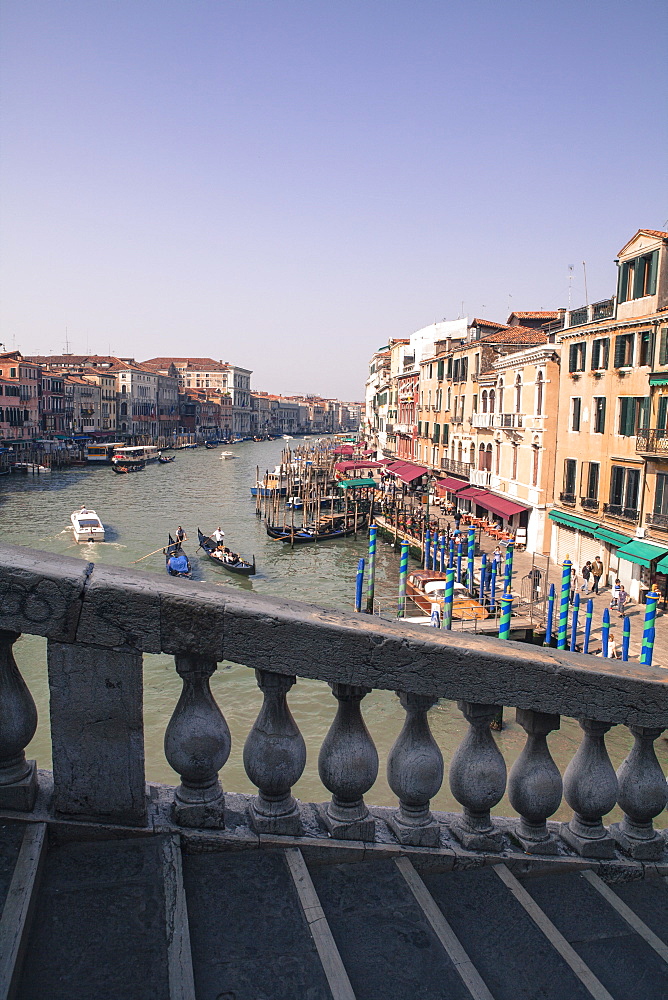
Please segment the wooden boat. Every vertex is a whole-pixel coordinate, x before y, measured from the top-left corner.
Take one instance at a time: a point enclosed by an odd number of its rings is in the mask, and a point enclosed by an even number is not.
[[[250,563],[239,556],[230,552],[229,548],[220,549],[214,539],[203,534],[198,527],[199,545],[215,565],[235,574],[250,576],[256,573],[255,557],[253,555],[253,561]],[[229,558],[236,555],[236,559]]]
[[[205,441],[205,448],[208,450],[212,450],[217,448],[218,446],[218,442],[207,441],[206,443]]]
[[[146,464],[144,460],[120,460],[116,461],[112,461],[112,469],[115,474],[127,474],[142,471],[145,469]]]
[[[75,540],[79,542],[105,541],[105,530],[100,519],[94,510],[83,507],[80,510],[73,512],[70,518],[72,525]]]
[[[160,455],[157,461],[161,464],[170,464],[174,462],[176,456],[170,456]]]
[[[433,570],[414,570],[408,575],[406,587],[406,595],[424,612],[430,616],[433,604],[438,604],[443,608],[445,584],[447,573]],[[455,582],[454,587],[452,616],[454,620],[483,620],[489,617],[488,611],[477,601],[470,594],[463,584]]]
[[[304,507],[304,502],[302,498],[298,497],[291,497],[286,500],[285,505],[287,509],[302,510]]]
[[[285,542],[294,542],[294,544],[301,544],[326,541],[349,536],[364,528],[364,522],[358,522],[357,527],[353,524],[348,526],[343,525],[338,527],[334,526],[330,528],[317,530],[311,526],[299,527],[267,525],[266,530],[269,537]]]
[[[166,571],[170,576],[191,578],[192,573],[192,567],[189,559],[182,549],[181,543],[175,541],[171,534],[168,537],[168,545],[164,551],[166,562]]]

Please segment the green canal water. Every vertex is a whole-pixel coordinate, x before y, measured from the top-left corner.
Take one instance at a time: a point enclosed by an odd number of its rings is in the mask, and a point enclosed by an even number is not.
[[[5,541],[93,562],[129,567],[142,556],[166,543],[168,533],[181,523],[190,538],[184,547],[192,559],[195,578],[217,587],[241,587],[250,592],[302,600],[343,611],[352,611],[357,560],[367,551],[365,537],[293,548],[268,539],[249,492],[257,470],[274,469],[285,443],[281,440],[270,442],[245,442],[232,447],[238,458],[221,462],[219,450],[194,449],[176,452],[176,461],[167,467],[152,463],[142,474],[115,476],[109,467],[78,467],[41,476],[0,477],[0,525]],[[232,753],[221,774],[225,789],[253,792],[242,765],[242,746],[262,703],[252,669],[225,662],[212,679],[212,689],[232,732]],[[178,780],[163,756],[163,733],[182,688],[170,656],[146,655],[143,662],[147,778],[175,784]],[[290,707],[307,743],[307,766],[294,792],[304,800],[319,801],[329,797],[318,778],[317,754],[337,708],[327,684],[299,679],[289,694]],[[39,729],[27,752],[44,768],[51,767],[45,641],[37,637],[23,636],[15,646],[17,662],[38,706]],[[404,714],[393,692],[374,691],[362,701],[364,716],[377,747],[381,761],[378,780],[367,796],[369,802],[388,806],[396,802],[384,776],[388,752],[402,725]],[[247,557],[255,555],[259,572],[251,580],[232,577],[196,553],[198,527],[207,532],[222,525],[227,543]],[[432,709],[429,720],[447,766],[467,727],[455,704],[443,701]],[[69,526],[70,513],[83,504],[96,509],[106,528],[105,544],[75,544]],[[549,737],[552,752],[562,772],[580,743],[580,728],[573,720],[563,719],[561,729]],[[386,594],[396,587],[399,560],[390,545],[378,543],[377,590]],[[506,727],[496,738],[509,768],[523,747],[524,733],[514,720],[514,711],[506,709]],[[625,728],[617,726],[606,737],[614,766],[619,765],[633,741]],[[164,558],[161,551],[133,567],[152,573],[164,574]],[[438,809],[458,809],[449,791],[447,777],[433,804]],[[668,766],[668,744],[662,738],[656,744],[664,772]],[[505,798],[494,812],[511,816],[513,809]],[[567,818],[570,812],[565,804],[556,818]]]

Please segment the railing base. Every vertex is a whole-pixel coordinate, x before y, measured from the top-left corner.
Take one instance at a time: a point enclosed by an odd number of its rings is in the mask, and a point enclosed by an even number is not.
[[[36,799],[38,787],[37,779],[36,760],[25,761],[29,769],[28,773],[21,779],[6,785],[0,785],[0,809],[4,809],[28,812],[33,809]]]
[[[369,814],[364,818],[347,821],[338,820],[330,816],[328,810],[329,803],[321,803],[316,805],[317,814],[333,839],[370,842],[375,841],[375,819]]]
[[[666,842],[661,834],[657,830],[652,838],[642,840],[630,837],[623,831],[621,824],[616,823],[609,826],[610,833],[620,850],[627,854],[635,860],[642,861],[655,861],[661,859],[666,849]]]
[[[175,793],[172,809],[172,815],[175,823],[184,827],[202,829],[225,829],[225,802],[222,788],[218,797],[213,797],[210,790],[206,790],[201,797],[197,797],[191,790],[187,789],[188,799],[180,797],[178,788]]]
[[[254,802],[248,808],[248,817],[251,828],[258,834],[268,834],[294,836],[299,836],[303,833],[300,809],[295,801],[293,811],[274,816],[261,813]]]
[[[559,848],[557,839],[551,835],[542,840],[538,840],[530,839],[523,836],[517,829],[510,834],[511,839],[517,843],[525,853],[534,855],[549,856],[555,856],[559,854]]]
[[[481,832],[472,830],[461,820],[455,820],[449,824],[449,829],[456,839],[468,850],[476,850],[497,852],[503,850],[503,838],[500,830],[492,830],[488,832]]]
[[[386,819],[387,824],[402,845],[421,847],[438,847],[440,843],[440,826],[434,819],[422,826],[410,825],[403,822],[398,812]]]
[[[615,840],[609,835],[598,838],[589,838],[580,836],[571,829],[568,823],[562,823],[560,827],[560,836],[566,843],[582,857],[602,859],[611,859],[615,857]]]

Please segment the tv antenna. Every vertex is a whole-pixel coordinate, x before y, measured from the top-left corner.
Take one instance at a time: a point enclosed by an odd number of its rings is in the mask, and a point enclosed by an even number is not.
[[[574,273],[574,265],[569,265],[568,269],[569,273],[568,278],[568,309],[570,313],[571,308],[572,288],[572,284]]]

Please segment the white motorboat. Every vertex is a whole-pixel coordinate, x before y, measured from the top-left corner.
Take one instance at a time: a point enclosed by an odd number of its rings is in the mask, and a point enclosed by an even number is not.
[[[220,453],[220,459],[222,460],[235,459],[239,457],[238,455],[232,452],[225,451]]]
[[[105,537],[105,530],[103,524],[94,510],[83,507],[81,509],[72,513],[71,520],[74,536],[77,542],[84,541],[82,542],[104,541]]]
[[[282,436],[284,440],[293,440],[293,436],[292,435],[284,434]]]

